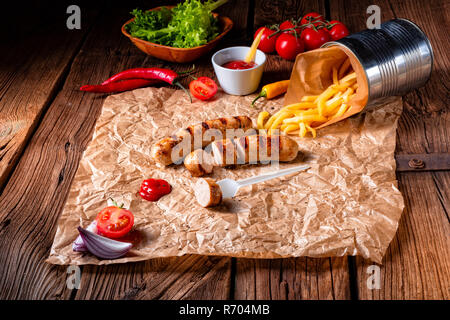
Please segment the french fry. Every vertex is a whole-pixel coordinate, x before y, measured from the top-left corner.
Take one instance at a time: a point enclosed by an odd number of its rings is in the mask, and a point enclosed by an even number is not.
[[[338,83],[339,85],[338,75],[338,71],[336,67],[332,67],[332,74],[333,84],[337,85]]]
[[[326,105],[326,112],[325,110],[326,115],[331,115],[335,109],[341,105],[343,100],[343,98],[341,97],[337,97],[336,99],[332,99],[327,102]]]
[[[328,106],[333,103],[333,102],[337,100],[342,96],[342,92],[340,91],[336,93],[332,98],[327,101],[326,102],[326,106]]]
[[[271,116],[270,115],[267,111],[263,111],[259,113],[257,120],[257,127],[258,129],[262,129],[264,128],[264,124],[267,118]]]
[[[284,108],[280,110],[270,117],[264,125],[264,129],[268,130],[272,124],[278,116],[279,115],[282,113]]]
[[[343,102],[347,103],[349,100],[351,95],[353,94],[354,90],[350,87],[349,87],[342,96],[343,100]]]
[[[300,122],[299,136],[301,137],[305,137],[307,131],[306,128],[305,124],[302,122]]]
[[[282,124],[284,120],[292,115],[292,113],[290,112],[285,112],[281,114],[274,120],[274,121],[271,125],[269,129],[271,130],[274,129],[278,128],[278,126]]]
[[[293,111],[293,112],[295,116],[310,115],[315,114],[313,115],[318,115],[318,113],[317,108],[311,109],[313,108],[306,110]]]
[[[327,118],[323,116],[319,115],[312,114],[308,115],[303,115],[290,118],[283,119],[283,123],[289,123],[308,122],[326,122],[327,120]]]
[[[316,138],[317,134],[315,129],[306,124],[305,123],[306,128],[312,133],[313,138]]]
[[[341,84],[353,82],[353,80],[356,81],[356,74],[357,73],[353,72],[351,73],[340,80],[339,83],[339,84],[343,85]]]
[[[285,133],[288,133],[292,131],[297,130],[299,129],[299,125],[297,124],[289,124],[287,125],[281,125],[283,126],[279,129]],[[282,127],[285,126],[284,128]]]
[[[311,102],[299,102],[301,103],[297,103],[285,106],[284,109],[290,110],[301,109],[307,109],[316,107],[315,103]]]
[[[332,88],[338,91],[344,92],[349,88],[349,84],[347,83],[343,83],[345,84],[340,84],[334,85],[336,84],[331,85]]]
[[[325,104],[327,100],[337,93],[337,90],[330,87],[328,87],[323,93],[319,95],[319,96],[316,100],[318,111],[319,115],[324,115],[325,108]]]
[[[317,96],[303,96],[301,100],[301,102],[314,102],[317,98],[319,96],[315,95]]]
[[[339,79],[341,79],[344,75],[350,66],[350,60],[347,58],[344,62],[339,69],[338,76]]]
[[[347,110],[347,104],[345,103],[343,103],[339,109],[331,118],[332,119],[338,118],[339,117],[343,115]]]

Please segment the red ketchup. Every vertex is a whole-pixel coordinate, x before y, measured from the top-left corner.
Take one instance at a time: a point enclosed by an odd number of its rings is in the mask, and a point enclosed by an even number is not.
[[[248,63],[242,60],[235,60],[226,63],[222,65],[222,67],[230,69],[240,70],[241,69],[248,69],[252,68],[257,65],[255,64],[257,63],[253,62]]]
[[[163,196],[171,192],[171,188],[170,184],[166,181],[161,179],[148,179],[143,181],[139,193],[142,198],[149,201],[157,201]]]

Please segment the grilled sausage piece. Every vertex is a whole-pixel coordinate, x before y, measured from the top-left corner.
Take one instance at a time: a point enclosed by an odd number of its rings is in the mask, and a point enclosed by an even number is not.
[[[233,139],[225,139],[220,141],[216,141],[211,144],[212,150],[213,158],[204,150],[197,150],[186,158],[184,162],[185,166],[193,176],[199,177],[212,172],[214,166],[222,166],[263,162],[274,161],[278,160],[284,162],[291,161],[297,157],[299,151],[297,143],[292,139],[286,136],[275,136],[254,135]]]
[[[184,166],[188,169],[192,176],[197,177],[205,175],[211,173],[213,169],[214,165],[214,160],[210,154],[201,149],[197,149],[190,153],[184,160]]]
[[[210,120],[178,130],[173,136],[164,138],[152,146],[151,153],[152,158],[160,165],[169,165],[173,163],[178,163],[189,153],[197,149],[203,148],[215,140],[215,135],[221,138],[225,137],[226,131],[228,129],[243,129],[243,131],[252,128],[252,119],[246,116],[235,116]],[[200,142],[199,145],[194,145],[194,137],[198,137]],[[208,129],[213,129],[206,134],[205,133]]]
[[[208,207],[215,206],[221,203],[222,199],[222,193],[220,187],[213,179],[207,178],[200,178],[196,183],[194,189],[195,195],[198,203],[203,207]]]
[[[251,163],[274,161],[278,160],[284,162],[291,161],[297,157],[298,151],[298,144],[292,139],[286,136],[251,135],[231,140],[227,139],[222,141],[217,141],[212,143],[212,148],[216,164],[222,166]]]

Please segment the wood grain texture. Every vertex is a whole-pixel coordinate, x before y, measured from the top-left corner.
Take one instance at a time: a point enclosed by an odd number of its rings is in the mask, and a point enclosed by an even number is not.
[[[29,34],[25,37],[19,31],[16,39],[8,39],[0,44],[0,185],[1,190],[11,171],[16,164],[27,142],[34,131],[49,103],[56,93],[64,78],[69,66],[93,20],[98,13],[96,9],[86,13],[82,30],[69,30],[65,27],[65,21],[57,20],[48,25],[38,27],[34,30],[28,30]],[[33,13],[37,15],[43,10],[38,10]],[[66,18],[63,14],[58,14],[58,17]],[[23,10],[25,15],[30,10]]]
[[[277,24],[292,18],[297,19],[307,13],[312,11],[317,12],[325,16],[325,1],[319,0],[286,0],[288,1],[280,0],[255,0],[254,27],[254,31],[261,26]]]
[[[374,263],[360,258],[356,258],[358,295],[360,299],[448,299],[450,286],[449,227],[448,214],[449,206],[447,187],[448,189],[448,172],[398,173],[399,186],[406,203],[406,207],[399,225],[398,231],[388,250],[381,266],[381,288],[377,290],[368,289],[367,282],[371,274],[367,269]],[[448,89],[449,77],[448,37],[437,29],[448,21],[448,3],[444,1],[385,1],[375,3],[380,7],[383,21],[398,17],[410,19],[421,27],[430,39],[434,50],[435,58],[433,74],[430,80],[424,87],[417,89],[403,97],[403,113],[400,119],[397,134],[397,154],[448,153],[449,139],[449,100]],[[368,15],[360,14],[374,1],[359,1],[350,3],[346,1],[330,1],[330,12],[348,25],[351,31],[357,31],[365,28],[365,20]]]
[[[450,299],[450,259],[449,255],[450,249],[450,227],[448,218],[449,202],[450,171],[435,173],[405,173],[399,174],[400,188],[405,198],[406,207],[400,222],[397,234],[390,246],[381,266],[381,286],[379,290],[368,289],[367,282],[371,274],[367,268],[374,264],[361,258],[357,257],[359,294],[359,299]],[[437,192],[436,184],[447,189]]]
[[[230,293],[231,259],[227,258],[190,255],[185,257],[160,259],[153,260],[146,262],[145,275],[142,280],[119,296],[123,299],[187,299],[191,300],[204,299],[228,299]]]
[[[218,49],[225,48],[230,46],[243,45],[248,45],[252,41],[249,37],[252,25],[248,25],[247,22],[250,12],[249,12],[251,4],[252,4],[250,0],[229,0],[226,4],[216,10],[216,12],[222,15],[228,16],[233,22],[233,27],[229,34],[224,38],[218,46]],[[215,52],[218,50],[212,50]]]
[[[244,259],[237,259],[234,299],[259,300],[315,300],[350,299],[349,275],[348,271],[347,258],[325,258],[321,259],[301,257],[303,258],[276,259],[272,260]]]

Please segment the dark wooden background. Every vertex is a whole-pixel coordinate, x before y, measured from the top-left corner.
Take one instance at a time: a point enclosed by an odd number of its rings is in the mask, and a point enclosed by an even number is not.
[[[49,253],[58,219],[82,154],[90,140],[105,97],[82,93],[77,90],[82,84],[97,83],[124,69],[141,66],[162,66],[184,70],[188,65],[173,65],[147,56],[135,48],[120,32],[121,25],[130,17],[129,12],[136,7],[145,9],[174,1],[127,1],[117,4],[106,1],[31,1],[17,3],[1,10],[0,73],[0,299],[450,299],[449,213],[450,175],[449,170],[398,173],[399,187],[407,203],[396,234],[381,265],[381,289],[371,291],[367,286],[367,268],[373,263],[358,257],[316,259],[306,258],[263,260],[197,256],[160,259],[122,265],[82,267],[81,288],[71,290],[66,287],[67,267],[50,265],[44,262]],[[440,156],[448,157],[450,143],[448,31],[450,2],[443,0],[420,1],[366,0],[299,0],[281,1],[259,0],[241,1],[232,0],[217,11],[230,17],[235,23],[234,29],[218,47],[249,43],[257,27],[315,11],[344,22],[353,33],[365,29],[367,7],[374,3],[380,7],[383,21],[396,17],[408,18],[419,24],[430,38],[435,53],[435,65],[432,77],[427,85],[403,97],[404,110],[399,124],[397,142],[397,157],[406,157],[410,154],[425,155],[432,159]],[[292,63],[270,54],[262,84],[289,77]],[[79,4],[82,12],[82,30],[68,30],[65,25],[68,4]],[[195,63],[201,74],[214,76],[210,62],[210,54]]]

